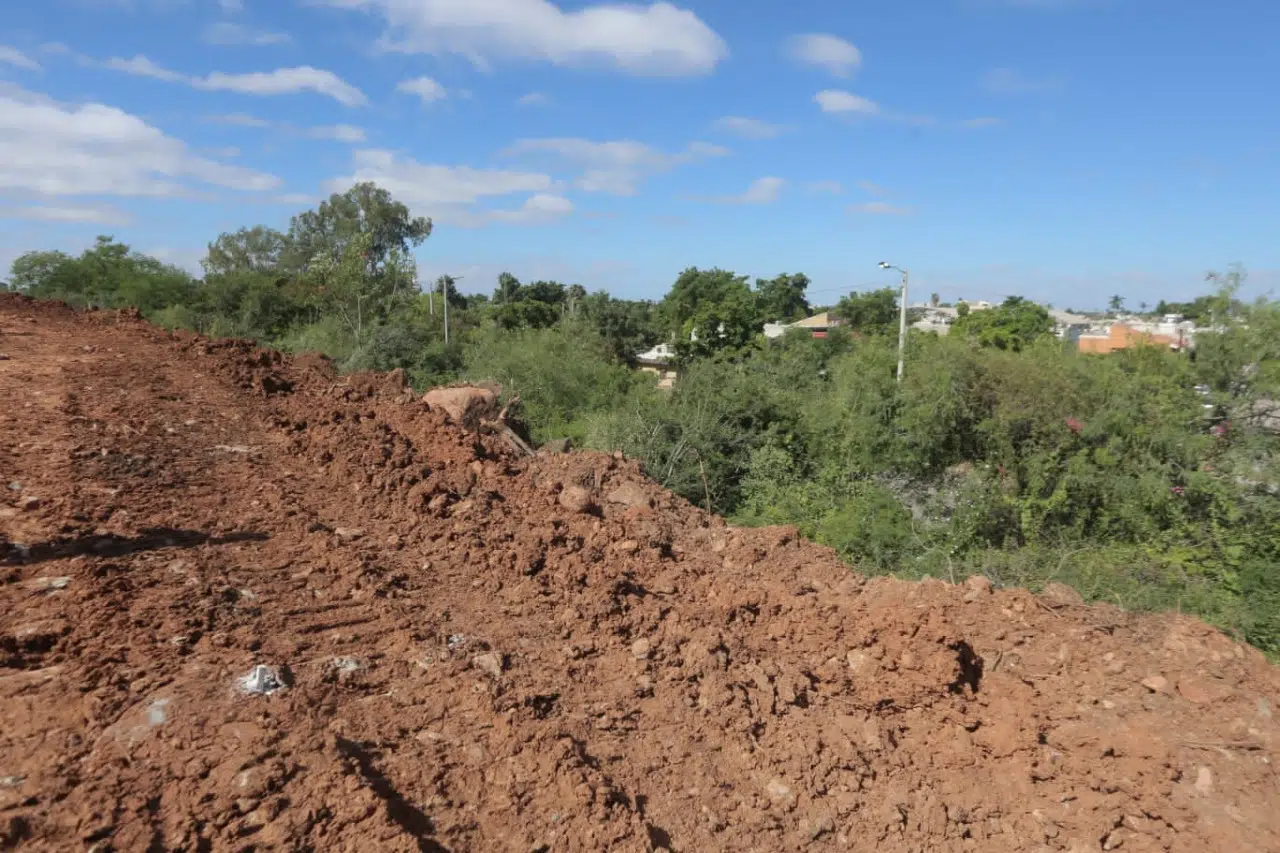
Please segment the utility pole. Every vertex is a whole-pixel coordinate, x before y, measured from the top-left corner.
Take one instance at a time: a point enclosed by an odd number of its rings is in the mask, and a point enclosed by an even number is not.
[[[442,295],[444,331],[444,342],[447,347],[450,341],[449,322],[449,289],[456,281],[461,280],[462,276],[454,277],[443,275],[437,281],[437,285],[440,287]]]
[[[899,271],[901,275],[901,287],[898,352],[897,381],[901,383],[904,375],[907,309],[908,291],[908,270],[881,261],[878,266],[883,269],[893,269]]]

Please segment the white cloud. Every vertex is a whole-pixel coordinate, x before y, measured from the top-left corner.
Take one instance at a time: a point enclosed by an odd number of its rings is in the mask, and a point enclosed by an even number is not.
[[[258,30],[232,22],[222,21],[213,23],[206,27],[202,33],[202,40],[210,45],[229,46],[267,46],[288,43],[292,38],[286,33]]]
[[[355,126],[343,124],[308,127],[303,130],[304,135],[314,139],[325,139],[348,143],[356,143],[365,141],[366,137],[363,129]]]
[[[208,149],[207,153],[214,157],[225,159],[238,157],[241,153],[241,150],[235,146]]]
[[[45,221],[45,222],[95,224],[119,226],[131,224],[133,217],[124,211],[108,206],[72,206],[32,205],[21,207],[0,207],[0,219]]]
[[[29,57],[24,53],[12,47],[0,45],[0,63],[8,64],[25,70],[36,71],[41,71],[41,66],[37,62]]]
[[[278,204],[300,206],[309,205],[315,202],[315,198],[311,194],[303,193],[284,193],[272,197],[271,201]]]
[[[384,46],[397,51],[460,55],[481,66],[494,59],[540,60],[563,66],[608,65],[630,74],[666,76],[709,73],[728,53],[725,42],[693,12],[665,2],[646,4],[600,3],[568,11],[546,0],[326,0],[332,5],[375,10],[388,22],[389,30],[383,40]]]
[[[716,121],[715,126],[718,130],[748,139],[768,139],[775,138],[786,131],[785,127],[754,118],[727,116]]]
[[[418,96],[425,105],[447,97],[446,89],[434,79],[425,76],[421,76],[416,78],[403,80],[395,86],[397,91]]]
[[[871,215],[907,215],[911,209],[905,206],[900,206],[881,201],[873,201],[853,205],[848,208],[849,212],[853,213]]]
[[[880,107],[874,102],[848,92],[839,90],[824,90],[814,95],[814,100],[824,112],[833,113],[846,113],[875,114],[880,113]]]
[[[208,117],[204,120],[215,123],[239,126],[264,128],[272,125],[269,121],[246,114],[242,113],[231,113],[233,114],[214,115]]]
[[[571,214],[575,208],[570,200],[560,195],[542,193],[529,197],[521,207],[515,210],[500,210],[488,211],[487,215],[492,221],[509,224],[543,224],[555,221]]]
[[[722,197],[714,197],[706,200],[713,202],[732,204],[761,204],[770,203],[777,200],[786,184],[784,179],[776,177],[762,177],[753,182],[746,191],[738,195]]]
[[[557,186],[549,175],[533,172],[427,164],[400,157],[389,151],[364,148],[353,153],[354,170],[351,175],[327,181],[327,189],[337,192],[343,191],[356,182],[373,181],[409,206],[415,213],[431,217],[436,222],[464,227],[476,227],[492,222],[527,224],[546,221],[564,216],[572,211],[572,203],[556,194]],[[491,210],[478,206],[485,200],[519,194],[531,194],[516,210]]]
[[[197,88],[216,91],[227,91],[264,96],[272,96],[309,91],[332,98],[345,106],[360,106],[367,103],[367,98],[360,90],[348,84],[331,72],[307,66],[289,67],[271,71],[240,74],[212,73],[202,78],[193,78],[191,82]]]
[[[806,34],[792,37],[786,44],[788,54],[797,61],[821,68],[838,77],[847,78],[860,67],[862,59],[860,51],[854,45],[843,39],[828,34]]]
[[[204,120],[211,123],[266,129],[273,128],[312,139],[354,143],[366,141],[366,134],[362,128],[347,124],[322,125],[318,126],[297,126],[287,122],[276,123],[244,113],[233,113],[207,116]]]
[[[531,92],[520,97],[516,102],[518,106],[533,106],[544,105],[550,102],[547,95],[539,92]]]
[[[727,155],[728,150],[723,147],[694,141],[682,153],[667,153],[640,142],[629,140],[598,142],[580,138],[521,139],[504,152],[507,156],[546,155],[565,161],[583,171],[575,182],[579,189],[589,192],[601,192],[619,195],[634,195],[639,182],[646,176],[667,171],[678,166],[708,158]]]
[[[979,117],[960,121],[961,127],[969,129],[977,129],[996,126],[1003,124],[1003,120],[995,117]]]
[[[982,81],[985,89],[992,93],[1002,95],[1018,95],[1041,94],[1059,90],[1064,82],[1058,77],[1044,78],[1032,78],[1013,68],[995,68],[985,74]]]
[[[812,192],[817,193],[837,195],[843,193],[843,187],[838,181],[817,181],[809,183],[807,188]]]
[[[243,0],[218,0],[221,10],[225,13],[230,14],[242,11],[244,7]]]
[[[181,82],[198,89],[213,91],[228,91],[263,96],[272,96],[309,91],[329,97],[347,106],[361,106],[368,102],[363,93],[331,72],[307,66],[276,69],[272,71],[237,74],[214,72],[204,77],[189,76],[161,67],[143,55],[136,55],[131,59],[111,58],[102,63],[103,67],[139,76],[144,76],[171,82]]]
[[[183,142],[166,134],[137,117],[113,107],[95,103],[76,105],[60,104],[44,96],[11,88],[0,92],[0,190],[41,197],[110,195],[121,196],[170,196],[190,194],[192,182],[245,191],[265,191],[280,185],[278,177],[239,166],[225,164],[192,153]]]
[[[189,79],[183,75],[159,66],[143,55],[135,55],[132,59],[110,58],[103,63],[104,67],[136,76],[148,77],[169,82],[185,82]]]
[[[888,190],[878,184],[865,180],[861,180],[857,182],[856,186],[865,193],[878,196],[886,196],[890,194]]]

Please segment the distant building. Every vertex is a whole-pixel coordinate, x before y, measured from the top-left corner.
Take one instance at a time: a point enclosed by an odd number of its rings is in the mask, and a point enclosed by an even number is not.
[[[635,363],[641,371],[653,373],[659,377],[657,387],[667,389],[673,387],[677,377],[677,372],[671,366],[675,359],[676,353],[671,345],[663,343],[635,356]]]
[[[1080,352],[1103,354],[1142,345],[1165,346],[1175,350],[1181,350],[1191,345],[1194,338],[1194,327],[1187,329],[1180,323],[1145,323],[1136,321],[1114,322],[1103,332],[1094,332],[1079,335],[1076,340]]]
[[[1054,324],[1054,334],[1060,339],[1073,342],[1078,340],[1081,336],[1089,333],[1095,324],[1089,317],[1057,309],[1049,309],[1048,313]]]
[[[827,310],[811,317],[790,324],[788,328],[810,330],[814,338],[825,338],[829,329],[844,325],[845,321]]]
[[[918,320],[911,324],[912,328],[926,332],[932,332],[942,335],[948,334],[951,326],[958,317],[958,311],[954,307],[934,306],[929,304],[911,306],[910,310],[919,312],[920,316]]]

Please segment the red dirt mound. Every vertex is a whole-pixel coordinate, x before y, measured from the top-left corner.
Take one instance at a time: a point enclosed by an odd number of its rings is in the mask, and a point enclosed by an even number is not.
[[[644,480],[634,462],[590,452],[519,458],[499,438],[468,433],[414,396],[397,375],[337,377],[324,359],[290,360],[244,344],[163,333],[125,314],[87,313],[0,297],[0,517],[0,848],[41,850],[766,851],[1280,851],[1278,675],[1259,653],[1190,618],[1140,616],[971,581],[962,585],[864,580],[787,529],[736,530]],[[270,694],[245,692],[242,680],[262,665],[256,685]]]

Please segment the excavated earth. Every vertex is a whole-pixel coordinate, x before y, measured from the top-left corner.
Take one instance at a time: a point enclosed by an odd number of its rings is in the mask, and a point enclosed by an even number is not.
[[[587,452],[524,458],[498,437],[469,433],[407,389],[400,375],[337,376],[323,358],[285,358],[246,344],[157,331],[130,313],[80,313],[7,295],[0,303],[0,743],[0,848],[64,851],[788,851],[1280,851],[1279,675],[1261,654],[1194,619],[1083,605],[1069,590],[993,590],[980,577],[958,584],[864,579],[789,529],[736,529],[647,482],[635,461]],[[261,664],[284,685],[269,694],[246,692],[240,680]]]

